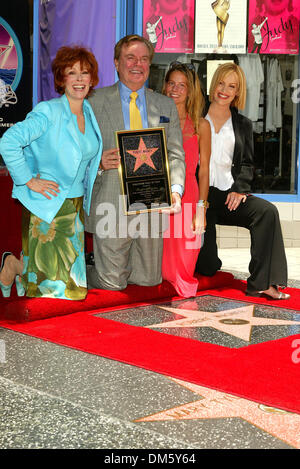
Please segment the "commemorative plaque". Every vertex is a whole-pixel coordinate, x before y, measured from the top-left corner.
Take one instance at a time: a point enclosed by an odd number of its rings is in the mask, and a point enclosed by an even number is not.
[[[119,168],[119,172],[121,183],[122,193],[124,197],[125,211],[126,215],[162,210],[171,206],[171,195],[168,158],[167,154],[166,143],[164,128],[148,128],[150,129],[117,131],[116,134],[117,144],[120,154],[121,162]]]

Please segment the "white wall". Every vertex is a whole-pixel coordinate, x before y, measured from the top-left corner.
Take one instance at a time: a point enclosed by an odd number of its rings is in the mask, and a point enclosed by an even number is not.
[[[281,223],[285,247],[300,247],[300,203],[274,203],[278,209]],[[218,247],[222,249],[227,248],[245,248],[250,247],[250,240],[249,231],[245,228],[225,226],[217,226],[217,239]]]

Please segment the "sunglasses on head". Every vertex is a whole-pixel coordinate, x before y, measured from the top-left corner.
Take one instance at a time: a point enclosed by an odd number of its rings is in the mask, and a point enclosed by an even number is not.
[[[189,63],[183,63],[178,61],[174,61],[170,64],[169,69],[176,68],[176,66],[177,66],[188,69],[189,70],[193,72],[195,72],[195,68],[193,64]]]

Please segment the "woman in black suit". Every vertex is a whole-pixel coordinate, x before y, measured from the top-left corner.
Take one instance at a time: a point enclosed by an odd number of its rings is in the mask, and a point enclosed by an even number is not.
[[[286,299],[290,296],[279,290],[279,286],[283,287],[287,286],[287,265],[278,211],[274,205],[267,201],[249,194],[254,173],[253,158],[253,145],[252,124],[250,120],[238,113],[238,109],[244,109],[246,97],[246,82],[244,73],[240,67],[233,63],[227,63],[218,67],[211,82],[209,99],[211,103],[206,117],[210,123],[212,132],[212,151],[210,163],[210,186],[208,199],[209,205],[206,216],[207,222],[204,244],[200,252],[195,270],[203,275],[212,276],[221,268],[222,263],[218,256],[215,224],[245,227],[250,230],[251,240],[251,260],[249,266],[250,276],[247,280],[247,289],[246,294],[250,296],[266,296],[276,299]]]

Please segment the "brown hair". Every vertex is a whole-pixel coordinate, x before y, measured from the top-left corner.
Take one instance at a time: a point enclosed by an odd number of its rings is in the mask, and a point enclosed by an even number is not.
[[[205,105],[205,100],[202,92],[201,87],[200,81],[194,69],[189,68],[186,64],[177,62],[171,65],[166,75],[162,91],[163,94],[166,94],[166,87],[172,73],[176,71],[180,72],[185,75],[188,85],[188,94],[186,102],[186,110],[193,122],[196,134],[199,134],[199,128],[200,120],[202,116]]]
[[[228,75],[233,72],[237,74],[238,80],[238,89],[237,94],[231,104],[231,107],[235,107],[240,110],[245,108],[246,100],[246,80],[244,72],[241,67],[234,63],[228,62],[227,63],[220,65],[216,70],[213,76],[210,87],[209,94],[209,99],[212,103],[215,90],[219,83],[223,79]]]
[[[128,47],[132,42],[140,42],[145,44],[149,51],[150,61],[151,64],[154,54],[154,48],[150,41],[149,41],[145,38],[141,36],[135,34],[133,35],[128,35],[120,39],[116,45],[115,44],[114,53],[114,60],[119,60],[121,52],[121,50],[123,46],[124,45]]]
[[[86,48],[78,45],[72,46],[64,46],[58,49],[56,56],[52,63],[52,70],[54,77],[54,85],[55,89],[59,94],[63,94],[65,90],[65,78],[64,74],[67,67],[72,67],[75,63],[79,61],[82,68],[86,67],[91,76],[91,86],[88,95],[89,96],[99,81],[98,72],[98,65],[95,57],[93,53]]]

